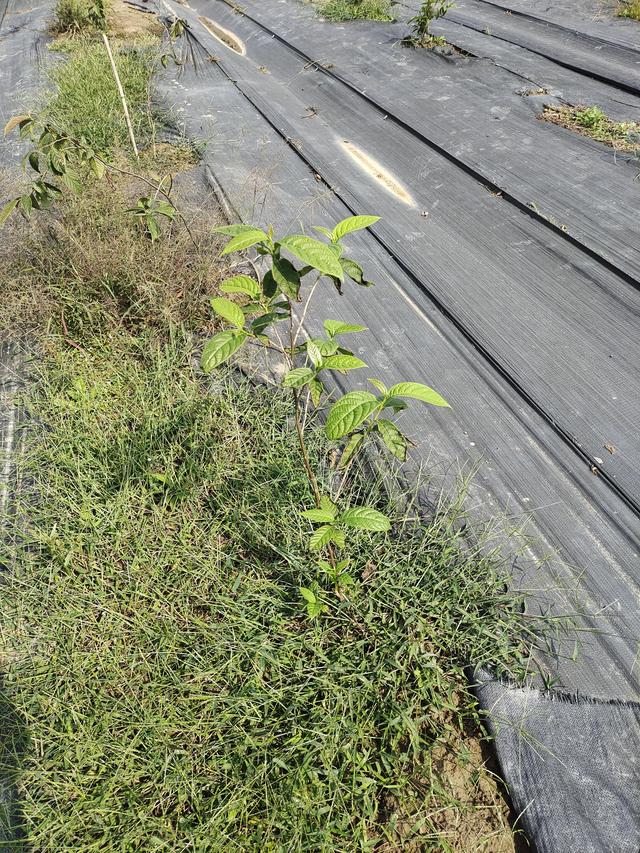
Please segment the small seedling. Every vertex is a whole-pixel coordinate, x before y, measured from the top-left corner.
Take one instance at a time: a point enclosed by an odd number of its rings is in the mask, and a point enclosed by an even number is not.
[[[449,9],[453,7],[453,3],[446,0],[423,0],[422,4],[416,15],[409,19],[409,23],[412,27],[412,34],[410,41],[415,45],[430,47],[438,45],[444,45],[446,42],[444,38],[434,36],[430,33],[429,29],[432,22],[444,16]]]

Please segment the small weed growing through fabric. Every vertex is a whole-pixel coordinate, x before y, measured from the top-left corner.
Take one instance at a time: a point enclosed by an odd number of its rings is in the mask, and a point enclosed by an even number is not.
[[[453,7],[453,3],[446,0],[423,0],[422,4],[416,14],[409,19],[409,23],[412,27],[412,34],[408,40],[412,45],[423,47],[429,47],[444,46],[447,41],[442,37],[433,36],[430,32],[430,26],[432,22],[444,16],[449,9]]]
[[[636,122],[620,122],[612,120],[598,106],[565,106],[559,107],[547,105],[540,117],[544,120],[562,126],[599,141],[619,151],[635,153],[640,146],[640,124]]]
[[[624,17],[639,21],[640,21],[640,0],[621,0],[618,7],[617,15],[620,17]]]

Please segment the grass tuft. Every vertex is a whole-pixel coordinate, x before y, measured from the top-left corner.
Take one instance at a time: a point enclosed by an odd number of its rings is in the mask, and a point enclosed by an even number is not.
[[[640,145],[640,124],[636,122],[618,122],[611,119],[598,106],[583,107],[546,105],[540,117],[544,120],[564,127],[601,142],[620,151],[636,152]]]
[[[639,21],[640,21],[640,0],[620,0],[617,13],[618,17],[624,17]]]
[[[392,21],[393,17],[390,13],[390,5],[389,0],[327,0],[320,4],[319,11],[323,17],[336,22],[358,19],[385,21]]]
[[[398,519],[392,535],[361,533],[352,564],[358,583],[347,601],[327,591],[328,616],[310,623],[297,590],[316,577],[298,508],[313,501],[292,439],[288,400],[265,389],[223,382],[209,394],[191,371],[192,342],[176,332],[165,344],[150,336],[113,335],[82,351],[61,347],[46,360],[28,407],[34,425],[21,475],[32,485],[17,512],[30,520],[4,558],[13,564],[0,604],[5,697],[18,728],[3,727],[6,768],[21,793],[24,828],[33,851],[72,849],[253,850],[359,850],[376,843],[435,845],[451,831],[451,816],[482,808],[482,827],[499,830],[505,817],[496,803],[463,803],[446,790],[440,770],[444,755],[461,748],[452,735],[479,721],[463,670],[469,659],[501,669],[512,666],[522,620],[519,603],[505,589],[493,556],[465,548],[457,511],[442,510],[428,527],[408,516]],[[382,489],[363,479],[353,484],[352,498],[384,501]],[[317,465],[322,442],[311,437]]]

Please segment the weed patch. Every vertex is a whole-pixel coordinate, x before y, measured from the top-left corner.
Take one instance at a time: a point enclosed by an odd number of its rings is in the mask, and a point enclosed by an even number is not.
[[[22,468],[35,495],[17,510],[31,519],[6,558],[14,564],[2,597],[3,666],[9,699],[31,740],[17,776],[31,849],[152,849],[273,849],[355,850],[375,841],[435,843],[440,836],[438,817],[445,805],[459,813],[475,806],[443,799],[437,766],[454,730],[477,717],[462,669],[468,659],[512,667],[521,621],[518,604],[505,590],[491,556],[463,549],[455,511],[442,511],[427,528],[398,514],[393,534],[358,533],[353,569],[358,582],[347,599],[334,598],[324,619],[311,622],[300,609],[298,592],[317,572],[306,546],[307,531],[297,509],[312,497],[291,437],[288,399],[249,385],[222,383],[210,394],[191,372],[192,342],[177,333],[167,340],[116,335],[82,351],[57,348],[46,360],[28,409],[39,426]],[[357,478],[350,488],[384,507],[383,490]],[[322,471],[321,442],[309,439],[316,469]],[[494,802],[493,830],[505,818]],[[17,734],[4,729],[3,736],[13,743]]]
[[[390,3],[386,0],[327,0],[319,4],[319,11],[322,16],[333,21],[345,21],[359,19],[386,21],[392,21],[393,17],[390,13]]]
[[[618,122],[611,119],[598,107],[575,107],[571,106],[559,107],[547,105],[544,109],[541,119],[564,127],[601,142],[619,151],[636,152],[640,144],[640,124],[636,122]]]

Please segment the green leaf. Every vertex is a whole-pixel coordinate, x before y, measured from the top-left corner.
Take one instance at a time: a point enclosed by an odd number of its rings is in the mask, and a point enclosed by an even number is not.
[[[332,339],[327,340],[319,339],[314,339],[314,342],[317,346],[319,351],[323,358],[327,356],[334,355],[338,350],[338,342]]]
[[[389,518],[381,512],[369,507],[357,507],[346,510],[340,517],[339,521],[346,526],[350,527],[375,531],[388,531],[391,526]]]
[[[0,227],[2,227],[7,220],[11,214],[15,209],[20,201],[20,198],[15,198],[10,201],[4,206],[0,212]]]
[[[329,413],[325,427],[326,435],[331,439],[338,439],[354,430],[381,404],[373,394],[363,391],[355,391],[346,394],[333,405]]]
[[[315,523],[330,523],[334,521],[336,513],[321,509],[311,509],[302,512],[301,515]]]
[[[265,296],[270,299],[276,295],[278,289],[274,278],[270,269],[264,275],[262,281],[262,289]]]
[[[291,262],[285,258],[274,258],[272,266],[272,274],[275,281],[280,290],[291,300],[297,301],[299,297],[300,283],[300,277],[297,271]]]
[[[365,331],[368,329],[362,325],[348,324],[341,321],[333,320],[325,320],[323,324],[326,332],[332,338],[340,334],[352,333]]]
[[[255,229],[255,226],[241,223],[222,226],[220,226],[213,229],[214,233],[217,233],[234,237],[243,234],[247,234],[261,229]],[[265,238],[268,236],[262,232]]]
[[[323,369],[329,369],[344,372],[350,370],[362,368],[367,366],[362,360],[352,355],[344,355],[338,354],[325,358],[322,365]]]
[[[202,368],[205,373],[209,373],[221,364],[229,359],[243,344],[248,336],[245,332],[237,330],[226,330],[219,333],[207,342],[202,352],[201,363]]]
[[[29,164],[34,171],[40,172],[39,163],[39,159],[37,151],[31,151],[28,156],[28,160]]]
[[[315,344],[313,340],[309,340],[306,344],[306,348],[307,354],[312,363],[314,367],[319,368],[323,363],[323,357],[319,347]]]
[[[105,165],[101,161],[94,157],[89,160],[90,167],[96,177],[100,179],[104,176],[105,170]]]
[[[356,262],[351,259],[345,258],[340,258],[340,263],[344,273],[358,285],[368,287],[373,286],[373,282],[368,281],[364,277],[364,273],[362,267]]]
[[[332,239],[332,230],[322,226],[312,226],[315,230],[322,234],[329,239]]]
[[[368,378],[368,381],[382,394],[387,395],[387,389],[385,385],[381,381],[374,378]]]
[[[319,550],[327,545],[332,539],[336,529],[330,524],[324,524],[312,533],[309,539],[309,546],[311,550]]]
[[[379,221],[380,217],[373,215],[358,215],[346,218],[337,224],[333,230],[331,238],[334,242],[343,238],[346,234],[367,228]]]
[[[402,461],[406,461],[408,442],[394,422],[384,419],[378,419],[377,424],[377,429],[381,438],[386,446],[392,454]]]
[[[260,288],[258,282],[254,279],[246,275],[240,274],[223,280],[219,288],[223,293],[241,293],[247,295],[253,299],[257,299],[260,295]]]
[[[361,433],[354,433],[350,438],[342,452],[338,466],[339,469],[344,469],[357,451],[361,444],[364,438],[364,434],[360,432]]]
[[[310,368],[303,367],[290,370],[285,377],[282,383],[283,387],[296,389],[304,386],[311,382],[315,376],[315,372]]]
[[[236,235],[227,243],[221,253],[223,255],[246,249],[258,243],[268,240],[268,238],[264,231],[254,228],[248,228],[248,229]]]
[[[332,513],[334,518],[337,512],[337,507],[335,503],[331,499],[325,495],[320,496],[320,507],[325,510]]]
[[[213,297],[210,302],[211,306],[216,313],[233,325],[240,329],[244,328],[245,316],[241,308],[236,304],[224,297]]]
[[[292,235],[281,240],[280,244],[304,263],[309,265],[320,272],[337,278],[342,282],[343,272],[339,260],[334,253],[326,244],[305,235]]]
[[[312,590],[308,588],[304,587],[300,587],[299,590],[300,594],[304,600],[311,604],[315,604],[317,600],[316,596]]]
[[[435,406],[444,407],[450,407],[449,403],[434,390],[427,386],[420,383],[412,382],[403,382],[392,386],[389,390],[389,395],[416,399]]]
[[[83,185],[79,175],[74,171],[70,169],[67,169],[61,176],[61,181],[67,186],[69,190],[76,194],[81,194],[83,187]]]
[[[309,390],[313,404],[317,408],[321,401],[322,395],[325,391],[324,386],[318,378],[314,378],[309,384]]]
[[[34,203],[34,196],[26,194],[20,197],[18,201],[19,206],[22,213],[26,218],[30,217]],[[45,196],[39,204],[47,207],[50,202],[48,196]],[[37,210],[39,205],[35,205]]]

